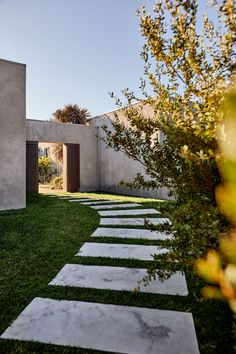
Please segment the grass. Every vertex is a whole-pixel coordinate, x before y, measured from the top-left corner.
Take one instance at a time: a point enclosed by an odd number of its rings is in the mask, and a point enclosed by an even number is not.
[[[226,304],[220,302],[203,300],[200,296],[201,281],[192,274],[187,274],[189,296],[185,297],[137,293],[122,291],[113,291],[79,288],[48,286],[48,284],[66,263],[72,263],[136,267],[147,267],[152,262],[133,260],[122,260],[105,258],[75,257],[79,249],[85,241],[96,242],[108,242],[145,244],[168,245],[168,241],[131,240],[107,238],[90,238],[91,234],[99,226],[99,217],[97,211],[79,203],[71,203],[44,195],[35,195],[28,198],[27,208],[23,210],[3,212],[0,213],[0,331],[1,334],[9,325],[35,297],[49,297],[55,299],[76,300],[144,307],[191,312],[193,313],[201,353],[207,354],[220,353],[229,354],[234,352],[233,348],[234,342],[232,328],[232,319],[231,314]],[[102,352],[97,351],[26,342],[7,340],[0,340],[0,354],[23,353],[64,353],[97,354]],[[105,198],[142,203],[144,207],[159,209],[161,201],[156,201],[149,199],[111,195],[99,193],[77,193],[72,196],[84,196],[92,198]],[[64,192],[59,195],[69,195]],[[160,261],[160,267],[164,266]]]

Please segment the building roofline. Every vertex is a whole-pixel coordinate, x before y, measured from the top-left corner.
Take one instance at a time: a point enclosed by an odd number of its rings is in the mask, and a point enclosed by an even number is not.
[[[26,67],[26,64],[18,62],[5,59],[1,58],[0,57],[0,62],[5,62],[6,63],[18,65]]]
[[[97,115],[93,117],[87,119],[88,121],[102,116],[116,112],[124,109],[126,107],[122,107],[111,111],[109,111],[105,113]],[[128,105],[128,106],[132,106],[142,102],[143,101],[138,101],[136,102]]]

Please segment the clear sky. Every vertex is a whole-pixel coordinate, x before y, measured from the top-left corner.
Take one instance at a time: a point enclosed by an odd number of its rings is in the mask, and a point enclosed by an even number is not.
[[[88,109],[93,116],[107,112],[116,108],[108,93],[112,91],[121,96],[120,91],[125,88],[137,89],[139,85],[139,79],[143,71],[143,66],[140,56],[143,40],[139,32],[139,20],[136,14],[136,9],[144,5],[151,9],[155,0],[0,0],[0,58],[21,62],[27,64],[27,118],[34,119],[49,119],[52,112],[68,103],[76,103]]]

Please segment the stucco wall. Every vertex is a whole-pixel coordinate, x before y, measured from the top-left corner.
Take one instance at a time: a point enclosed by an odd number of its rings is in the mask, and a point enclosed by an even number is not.
[[[26,193],[26,141],[51,142],[57,142],[73,144],[80,144],[80,191],[93,191],[97,190],[114,192],[139,196],[148,196],[160,198],[167,198],[169,193],[164,189],[160,189],[155,191],[135,190],[130,191],[119,186],[121,180],[128,181],[132,181],[138,172],[144,173],[142,165],[119,152],[108,149],[102,141],[98,141],[97,136],[104,133],[100,125],[105,124],[111,127],[111,123],[114,118],[114,112],[108,113],[104,115],[94,118],[89,121],[89,126],[48,122],[46,121],[26,120],[26,87],[25,83],[26,69],[25,65],[0,59],[0,154],[0,210],[15,209],[25,207]],[[150,107],[146,106],[143,111],[147,116],[152,114]],[[120,119],[126,120],[121,109],[115,113],[118,113]],[[164,137],[160,135],[160,141]]]
[[[94,191],[99,189],[99,176],[98,153],[98,141],[96,137],[98,133],[98,128],[96,127],[82,125],[50,122],[46,121],[30,120],[26,120],[26,140],[30,141],[47,142],[52,142],[71,143],[80,144],[80,191]]]
[[[26,67],[25,65],[0,59],[0,145],[0,210],[16,209],[25,207],[25,166],[26,162],[25,151],[25,124],[26,108],[25,95],[26,87],[25,83]]]
[[[169,199],[168,194],[168,190],[165,188],[160,188],[156,190],[132,189],[132,190],[120,186],[120,181],[132,182],[138,173],[142,173],[148,180],[148,177],[145,173],[143,166],[138,162],[128,157],[121,152],[117,152],[112,149],[107,147],[103,141],[99,141],[99,154],[100,176],[100,190],[103,191],[118,193],[137,196],[165,199]],[[99,135],[103,137],[105,133],[101,126],[106,125],[112,131],[112,122],[114,119],[114,111],[91,119],[90,122],[91,126],[99,126]],[[151,107],[146,107],[143,113],[147,116],[153,114]],[[116,111],[118,114],[120,119],[125,122],[126,118],[123,116],[122,111]],[[163,141],[163,134],[160,132],[159,140]]]

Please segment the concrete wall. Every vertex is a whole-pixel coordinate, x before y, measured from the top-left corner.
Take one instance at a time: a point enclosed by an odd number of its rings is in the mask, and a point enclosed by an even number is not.
[[[26,79],[26,65],[0,59],[0,146],[0,210],[16,209],[25,207],[25,166],[26,162],[25,143],[25,127],[26,105],[25,99],[26,95],[26,87],[25,83]]]
[[[111,149],[108,149],[105,144],[97,139],[97,135],[104,133],[100,125],[105,124],[111,127],[112,120],[114,120],[114,112],[108,113],[104,115],[94,118],[89,121],[90,126],[47,122],[48,121],[26,120],[26,66],[23,64],[15,63],[0,59],[0,103],[1,107],[0,114],[0,210],[15,209],[25,207],[26,201],[26,141],[49,142],[58,142],[72,144],[80,144],[80,191],[95,191],[97,190],[150,197],[167,198],[169,193],[164,189],[160,189],[155,191],[135,190],[131,191],[120,187],[119,184],[121,180],[128,181],[132,181],[138,172],[145,173],[142,165],[119,152],[115,152]],[[120,119],[127,123],[127,122],[122,110],[117,110]],[[144,112],[147,116],[153,113],[148,106],[145,106]],[[160,135],[160,141],[164,137]]]
[[[165,188],[161,188],[154,190],[134,189],[132,190],[119,186],[121,180],[127,182],[132,182],[138,173],[142,173],[148,180],[148,177],[145,173],[143,166],[138,162],[130,158],[121,152],[117,152],[112,149],[107,147],[103,141],[99,141],[99,155],[100,177],[100,190],[106,192],[111,192],[137,196],[165,199],[169,199],[168,194],[168,190]],[[102,125],[106,125],[112,131],[112,122],[114,119],[114,112],[112,112],[90,119],[90,126],[99,126],[99,135],[103,137],[105,133],[101,127]],[[150,107],[146,106],[143,113],[147,116],[153,115],[153,111]],[[127,122],[121,110],[117,111],[114,111],[118,114],[120,121]],[[160,131],[159,141],[163,141],[163,135]]]
[[[26,120],[26,140],[30,141],[47,142],[55,142],[80,144],[80,191],[94,191],[99,190],[99,184],[100,186],[99,177],[98,150],[98,141],[96,137],[98,133],[98,127],[64,123],[58,123],[34,120]]]

